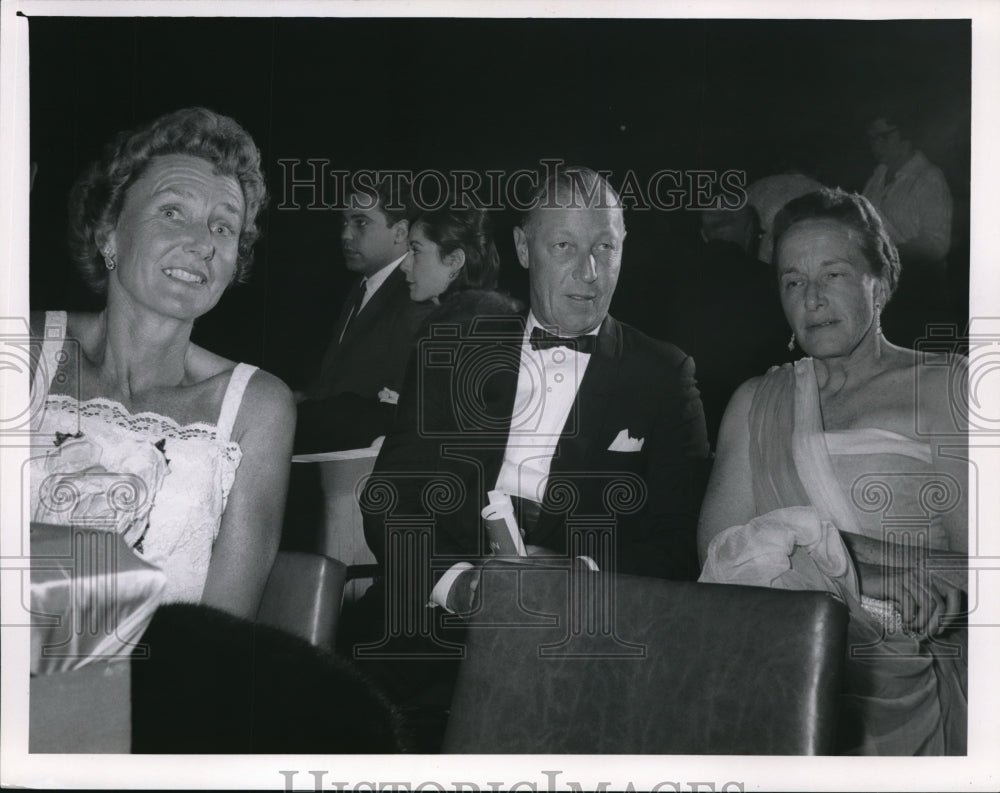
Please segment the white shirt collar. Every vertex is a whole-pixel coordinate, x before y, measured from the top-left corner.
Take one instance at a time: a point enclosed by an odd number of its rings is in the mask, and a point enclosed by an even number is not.
[[[525,330],[525,340],[529,337],[533,329],[537,327],[547,330],[537,319],[532,311],[529,310],[527,322]],[[603,319],[602,322],[595,328],[582,335],[597,336],[604,321]]]
[[[373,275],[366,278],[366,290],[365,303],[373,295],[396,269],[405,258],[407,254],[404,254],[381,269]]]

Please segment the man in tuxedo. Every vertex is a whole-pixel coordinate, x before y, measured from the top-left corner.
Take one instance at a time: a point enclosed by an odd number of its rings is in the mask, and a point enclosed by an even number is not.
[[[418,345],[419,366],[406,381],[396,418],[362,499],[367,541],[384,571],[375,587],[387,624],[433,626],[428,605],[461,614],[472,609],[479,579],[478,566],[490,552],[481,511],[497,491],[511,497],[527,552],[555,558],[588,557],[603,570],[685,580],[696,579],[695,529],[709,455],[703,411],[695,382],[693,361],[676,347],[650,338],[607,314],[621,268],[625,228],[619,196],[603,178],[587,168],[559,168],[541,184],[514,235],[517,258],[530,277],[530,310],[527,316],[477,317],[433,332]],[[392,647],[391,637],[383,636],[382,649]]]
[[[360,191],[350,195],[342,219],[341,244],[348,269],[360,276],[353,286],[341,310],[315,380],[299,397],[295,452],[300,453],[328,451],[367,446],[386,430],[393,411],[378,399],[383,389],[399,392],[418,328],[433,306],[430,302],[418,303],[411,301],[406,277],[400,266],[408,254],[408,231],[415,211],[401,181],[385,178],[370,192]]]

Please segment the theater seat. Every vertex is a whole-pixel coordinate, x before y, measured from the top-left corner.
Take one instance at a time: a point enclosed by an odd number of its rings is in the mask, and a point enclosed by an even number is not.
[[[321,554],[293,551],[280,551],[276,557],[258,611],[257,622],[282,629],[306,639],[315,646],[328,650],[333,650],[337,621],[340,611],[346,577],[346,565]]]
[[[634,577],[491,562],[485,566],[481,583],[482,607],[470,620],[466,658],[462,662],[444,742],[444,753],[486,753],[825,754],[832,749],[845,644],[847,608],[827,594],[680,582]]]
[[[344,593],[345,600],[355,600],[364,593],[375,570],[375,558],[365,541],[363,520],[359,505],[359,494],[373,469],[383,438],[379,437],[371,447],[312,454],[295,455],[293,461],[288,504],[285,521],[285,538],[299,537],[296,550],[312,550],[341,561],[347,566],[347,580]]]

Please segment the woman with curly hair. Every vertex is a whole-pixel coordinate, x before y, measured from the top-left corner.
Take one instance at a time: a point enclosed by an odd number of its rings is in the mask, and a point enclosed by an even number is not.
[[[33,331],[42,341],[42,356],[31,382],[33,405],[43,405],[34,426],[36,437],[53,439],[46,456],[32,461],[33,522],[77,526],[106,519],[138,555],[166,573],[165,602],[200,602],[240,617],[254,618],[278,547],[295,421],[291,393],[281,381],[256,367],[230,361],[191,342],[193,323],[212,309],[229,286],[248,278],[259,214],[267,200],[258,147],[244,129],[232,119],[201,107],[174,111],[117,138],[75,185],[70,202],[70,250],[86,282],[106,302],[99,313],[50,312],[32,316]],[[129,486],[131,497],[111,505],[111,490],[93,491],[115,478]]]

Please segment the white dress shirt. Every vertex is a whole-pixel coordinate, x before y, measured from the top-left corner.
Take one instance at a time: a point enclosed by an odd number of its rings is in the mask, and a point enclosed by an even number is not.
[[[522,341],[517,385],[509,435],[501,469],[494,489],[538,503],[542,502],[556,448],[574,403],[585,372],[592,356],[566,347],[557,347],[535,350],[530,346],[530,334],[535,327],[543,327],[530,312]],[[428,605],[446,607],[448,594],[458,576],[474,566],[468,562],[459,562],[450,568],[433,588]],[[597,335],[601,326],[585,335]]]
[[[952,198],[942,170],[931,163],[921,151],[916,152],[901,166],[892,180],[886,183],[887,169],[884,164],[878,165],[866,184],[863,193],[880,213],[890,237],[896,245],[919,240],[936,259],[944,259],[948,252],[951,240]]]
[[[591,357],[590,353],[582,353],[567,347],[555,347],[533,350],[529,341],[531,330],[542,326],[530,312],[522,344],[517,386],[510,431],[502,466],[494,489],[538,503],[542,503],[553,457]],[[597,335],[598,328],[586,335]]]

